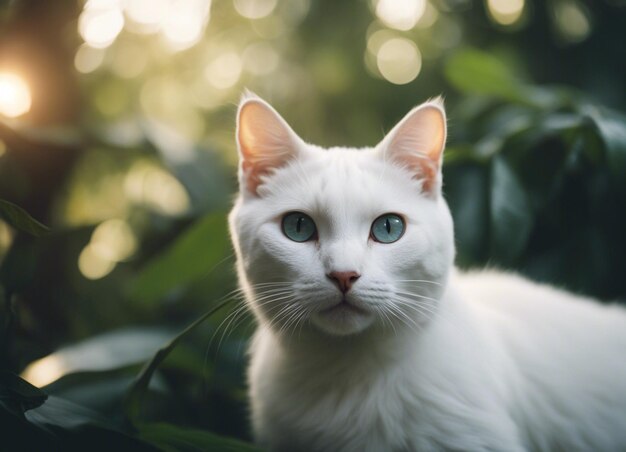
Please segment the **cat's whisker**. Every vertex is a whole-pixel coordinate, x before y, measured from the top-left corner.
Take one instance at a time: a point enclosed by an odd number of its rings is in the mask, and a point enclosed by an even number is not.
[[[288,315],[291,310],[294,309],[293,304],[286,303],[279,306],[280,310],[275,314],[268,324],[268,328],[272,329],[281,322],[283,321],[285,316]]]
[[[397,294],[410,296],[411,297],[415,297],[428,300],[438,304],[439,300],[424,295],[418,294],[412,292],[396,291],[395,293]]]
[[[411,324],[412,325],[415,326],[418,330],[422,330],[420,326],[417,322],[396,306],[392,304],[392,305],[388,306],[390,307],[390,312],[394,313],[396,317],[397,318],[410,328],[412,328]]]
[[[429,321],[435,318],[439,319],[443,321],[450,321],[446,317],[442,316],[440,312],[432,307],[417,300],[396,296],[394,299],[395,303],[413,311],[422,317]]]
[[[388,322],[394,333],[397,337],[397,330],[393,321],[390,316],[394,315],[393,314],[389,312],[388,314],[387,309],[380,309],[379,312],[383,317],[383,324],[385,320]]]
[[[292,314],[288,320],[286,322],[281,330],[284,328],[284,330],[286,334],[288,333],[290,328],[293,327],[295,332],[295,327],[296,327],[299,320],[304,314],[305,316],[305,312],[304,310],[300,308],[301,309],[296,309],[294,314]]]
[[[442,285],[440,282],[428,280],[395,280],[392,282],[411,282],[426,283],[442,286]]]
[[[395,296],[394,301],[398,304],[413,309],[422,313],[428,313],[432,315],[438,315],[438,311],[431,307],[417,300],[410,298],[399,296]]]

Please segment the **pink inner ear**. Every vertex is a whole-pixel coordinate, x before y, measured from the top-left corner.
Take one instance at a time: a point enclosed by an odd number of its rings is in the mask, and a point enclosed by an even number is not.
[[[273,170],[282,166],[294,155],[294,142],[288,126],[276,112],[263,102],[258,100],[246,102],[240,109],[238,127],[238,141],[241,158],[241,165],[246,187],[252,193],[257,193],[258,186],[261,184],[263,176],[270,174]]]
[[[423,180],[423,190],[430,192],[437,188],[442,154],[445,142],[445,117],[443,112],[438,106],[426,105],[420,107],[409,113],[391,133],[393,138],[387,147],[392,159],[413,172],[415,179]]]

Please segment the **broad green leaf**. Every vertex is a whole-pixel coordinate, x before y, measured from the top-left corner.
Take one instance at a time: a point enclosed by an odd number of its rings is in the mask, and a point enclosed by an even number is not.
[[[131,290],[131,297],[142,302],[154,302],[171,291],[206,276],[228,255],[230,247],[224,214],[211,214],[201,219],[184,232],[173,244],[148,264],[138,275]]]
[[[33,218],[24,210],[18,206],[8,201],[0,199],[0,219],[2,219],[17,229],[35,236],[40,236],[49,232],[49,228]]]
[[[85,340],[60,349],[51,354],[32,363],[23,371],[22,377],[34,384],[41,386],[49,384],[67,374],[78,372],[84,372],[105,371],[140,363],[148,359],[171,334],[161,330],[142,328],[134,328],[114,331],[91,337]],[[45,371],[52,368],[56,372]]]
[[[488,53],[475,49],[468,48],[457,52],[448,59],[445,68],[445,76],[453,86],[464,93],[473,94],[491,95],[514,101],[523,100],[524,92],[524,87],[517,77],[512,73],[505,63]]]
[[[153,423],[139,426],[139,434],[140,438],[153,444],[163,450],[169,452],[203,452],[207,451],[240,452],[260,452],[260,449],[252,445],[236,439],[224,437],[205,431],[194,429],[184,428],[164,423]]]
[[[606,109],[594,109],[588,108],[587,113],[597,128],[600,136],[606,147],[606,152],[609,168],[616,181],[623,187],[626,187],[626,116],[616,112]]]
[[[153,446],[131,436],[108,421],[98,413],[59,397],[50,396],[44,404],[25,413],[26,420],[33,425],[59,439],[59,443],[66,450],[74,450],[78,447],[83,449],[96,444],[99,450],[115,450],[113,449],[140,451],[152,451],[156,450]]]
[[[215,313],[232,301],[228,298],[204,314],[186,328],[177,336],[159,350],[150,361],[146,363],[130,390],[125,404],[127,417],[132,421],[137,419],[139,415],[142,401],[151,379],[156,370],[161,364],[180,342],[184,338],[198,326]]]
[[[48,396],[44,392],[16,375],[9,372],[2,371],[0,374],[0,406],[6,410],[19,415],[30,409],[38,407],[45,402]]]
[[[489,221],[490,219],[490,255],[505,264],[513,262],[523,250],[527,242],[533,223],[533,215],[528,198],[516,175],[502,157],[496,156],[492,161],[491,168]]]

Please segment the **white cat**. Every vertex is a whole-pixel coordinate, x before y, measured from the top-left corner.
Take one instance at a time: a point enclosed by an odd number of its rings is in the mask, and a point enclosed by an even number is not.
[[[304,143],[270,105],[253,95],[245,95],[238,109],[237,140],[240,156],[240,194],[229,220],[238,262],[239,280],[259,324],[250,351],[249,383],[254,433],[258,443],[274,451],[555,451],[626,451],[626,311],[509,275],[492,272],[462,274],[453,269],[454,243],[452,220],[441,190],[441,161],[447,131],[443,103],[437,99],[413,109],[374,149],[322,148]]]

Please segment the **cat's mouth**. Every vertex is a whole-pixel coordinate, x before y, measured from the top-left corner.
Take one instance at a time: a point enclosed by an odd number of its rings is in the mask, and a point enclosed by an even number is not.
[[[341,300],[337,303],[320,311],[321,314],[341,312],[362,314],[363,315],[368,314],[368,311],[350,301],[347,297],[343,296]]]

